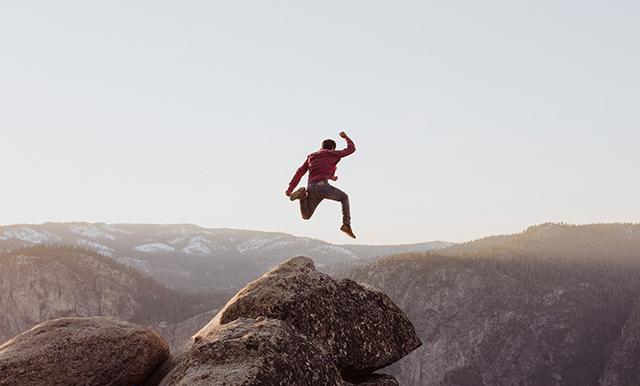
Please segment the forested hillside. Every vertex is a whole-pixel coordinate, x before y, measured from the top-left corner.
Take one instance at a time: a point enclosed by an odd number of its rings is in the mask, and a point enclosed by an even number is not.
[[[637,225],[621,224],[585,226],[545,224],[515,235],[493,237],[435,252],[390,256],[352,273],[352,277],[381,288],[406,312],[416,327],[424,346],[390,370],[406,385],[532,385],[637,385],[640,375],[636,353],[640,352],[638,316],[640,304],[640,250],[638,241],[640,230]]]

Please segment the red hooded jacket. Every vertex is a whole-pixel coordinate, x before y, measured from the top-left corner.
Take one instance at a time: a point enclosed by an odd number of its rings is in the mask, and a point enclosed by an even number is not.
[[[304,174],[309,171],[308,183],[313,183],[324,180],[335,180],[338,178],[335,176],[336,166],[340,159],[353,153],[356,149],[352,140],[347,137],[347,148],[340,150],[321,149],[313,153],[309,154],[303,164],[298,168],[289,185],[287,192],[291,194],[300,181]]]

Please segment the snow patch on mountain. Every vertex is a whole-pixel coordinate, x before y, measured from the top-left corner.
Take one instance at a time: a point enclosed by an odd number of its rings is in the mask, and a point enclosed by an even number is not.
[[[184,253],[196,255],[210,255],[212,251],[228,251],[227,247],[213,240],[210,240],[202,236],[192,236],[194,237],[181,236],[168,241],[168,243],[178,248],[181,248]]]
[[[114,236],[101,230],[93,225],[70,225],[70,231],[77,234],[94,239],[103,238],[109,240],[115,240]]]
[[[358,258],[358,256],[352,251],[342,247],[328,244],[317,246],[309,250],[310,253],[319,253],[329,255],[337,255],[335,254],[345,255],[354,258]]]
[[[269,250],[283,247],[294,244],[297,242],[294,240],[289,239],[287,240],[283,240],[274,242],[264,247],[264,250]]]
[[[191,238],[190,242],[193,243],[203,243],[207,245],[207,246],[210,250],[227,251],[229,250],[229,248],[222,244],[214,240],[207,239],[201,236],[199,236]]]
[[[204,243],[198,242],[193,242],[188,245],[182,249],[182,251],[188,254],[203,255],[209,255],[210,253],[210,249]]]
[[[182,236],[180,237],[179,237],[172,239],[168,241],[169,244],[176,245],[184,243],[189,238]]]
[[[53,243],[58,243],[63,239],[59,236],[54,234],[47,231],[37,231],[33,229],[22,227],[23,228],[12,229],[5,231],[0,237],[1,240],[18,239],[22,241],[34,244]]]
[[[182,249],[185,253],[206,255],[210,254],[212,250],[215,251],[228,251],[228,248],[222,244],[216,241],[207,239],[201,236],[195,236],[190,239],[189,245]]]
[[[78,239],[76,242],[77,244],[87,248],[92,249],[104,255],[111,256],[113,256],[114,251],[115,250],[111,248],[101,244],[94,241],[83,239]]]
[[[106,231],[109,232],[113,233],[132,234],[133,232],[121,229],[114,225],[106,224],[101,224],[100,227]]]
[[[171,236],[176,237],[182,236],[185,237],[193,236],[194,234],[198,234],[202,232],[200,229],[196,229],[189,227],[179,227],[177,228],[173,227],[168,230],[163,231],[158,233],[158,236],[163,237]]]
[[[295,243],[295,241],[285,236],[277,235],[279,236],[261,236],[252,238],[236,246],[236,248],[239,252],[244,253],[250,252],[258,250],[268,250],[290,245]]]
[[[152,271],[148,268],[147,263],[143,260],[141,259],[124,256],[120,257],[116,257],[116,260],[121,263],[127,265],[134,267],[143,271],[148,274],[152,273]]]
[[[171,251],[175,251],[175,248],[169,245],[161,243],[147,243],[149,244],[144,244],[134,247],[135,250],[140,252],[149,253],[167,252]]]

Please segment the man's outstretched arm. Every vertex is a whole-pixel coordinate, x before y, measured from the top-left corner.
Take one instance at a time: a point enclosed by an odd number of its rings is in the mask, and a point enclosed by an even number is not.
[[[291,181],[287,190],[286,191],[286,196],[290,196],[293,191],[300,181],[300,180],[303,176],[308,170],[308,157],[304,162],[297,170]]]
[[[346,140],[347,144],[347,146],[345,149],[339,150],[334,151],[333,153],[341,157],[345,157],[355,152],[356,148],[355,149],[355,145],[353,142],[347,135],[343,130],[339,135]]]

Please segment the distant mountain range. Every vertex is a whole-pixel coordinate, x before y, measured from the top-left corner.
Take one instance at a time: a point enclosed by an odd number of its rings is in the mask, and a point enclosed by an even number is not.
[[[582,259],[594,258],[599,260],[606,259],[612,259],[619,262],[628,259],[636,262],[640,252],[640,225],[625,223],[576,225],[557,223],[547,223],[529,227],[523,232],[510,235],[489,236],[481,239],[455,245],[442,252],[448,255],[488,256],[497,256],[523,255],[532,254],[538,257],[570,256]]]
[[[368,263],[377,256],[407,252],[425,251],[449,247],[452,243],[438,241],[407,245],[383,246],[359,245],[335,245],[319,240],[279,233],[231,229],[209,229],[187,224],[173,225],[79,223],[47,223],[36,225],[19,224],[0,227],[0,250],[8,250],[26,246],[59,244],[82,247],[110,257],[121,263],[131,266],[170,287],[191,292],[203,292],[222,289],[232,290],[239,288],[269,268],[293,256],[304,255],[313,258],[319,268],[329,271],[336,266],[342,267]]]

